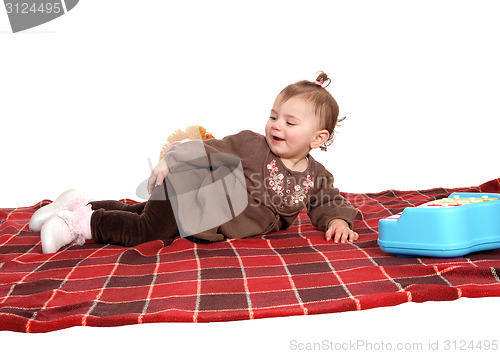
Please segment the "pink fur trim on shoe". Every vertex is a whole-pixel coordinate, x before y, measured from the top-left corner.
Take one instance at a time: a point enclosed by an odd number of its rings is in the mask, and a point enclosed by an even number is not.
[[[85,204],[74,211],[75,215],[74,214],[75,223],[80,231],[75,241],[77,245],[83,245],[87,239],[92,239],[91,233],[91,229],[90,222],[93,211],[90,205]]]
[[[85,196],[80,197],[82,198],[78,198],[72,201],[71,202],[67,207],[67,210],[74,211],[75,211],[81,207],[88,205],[88,204],[92,199]]]
[[[84,205],[73,211],[74,212],[65,210],[61,211],[56,215],[62,219],[63,219],[68,226],[72,237],[77,245],[83,245],[87,239],[91,239],[91,232],[90,223],[91,215],[93,212],[90,205]]]

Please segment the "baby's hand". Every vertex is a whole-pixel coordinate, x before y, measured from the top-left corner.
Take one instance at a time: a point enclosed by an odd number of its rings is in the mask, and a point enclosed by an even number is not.
[[[168,167],[164,158],[162,158],[157,165],[152,171],[148,181],[148,190],[149,194],[152,194],[152,192],[155,186],[163,184],[164,179],[168,172]]]
[[[359,234],[350,229],[346,221],[339,219],[334,219],[329,223],[327,231],[325,233],[325,239],[329,241],[333,239],[335,243],[341,242],[342,243],[349,242],[353,242],[359,238]]]

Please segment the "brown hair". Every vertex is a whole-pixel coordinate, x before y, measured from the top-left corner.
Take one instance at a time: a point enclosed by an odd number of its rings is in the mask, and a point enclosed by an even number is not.
[[[333,96],[325,89],[331,82],[326,73],[320,71],[316,81],[313,82],[306,80],[299,81],[284,88],[278,96],[284,102],[294,97],[300,97],[310,102],[313,106],[315,113],[319,118],[319,125],[320,129],[326,129],[330,134],[330,139],[320,148],[324,151],[326,151],[326,147],[332,144],[336,125],[346,117],[338,120],[339,108],[337,103]]]

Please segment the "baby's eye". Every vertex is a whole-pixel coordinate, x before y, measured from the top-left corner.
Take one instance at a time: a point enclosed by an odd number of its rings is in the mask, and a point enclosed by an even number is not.
[[[287,125],[292,126],[296,125],[296,123],[292,122],[287,122]]]
[[[269,119],[272,120],[276,120],[276,117],[270,116]]]

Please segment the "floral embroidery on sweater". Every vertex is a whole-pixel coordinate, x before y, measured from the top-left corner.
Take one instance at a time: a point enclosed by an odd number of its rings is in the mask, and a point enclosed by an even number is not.
[[[303,201],[307,196],[308,190],[314,186],[314,182],[308,173],[304,181],[300,184],[296,185],[292,188],[285,189],[283,185],[285,181],[284,174],[280,172],[277,166],[276,162],[277,161],[273,159],[268,163],[267,168],[270,173],[270,176],[268,180],[268,183],[272,190],[276,192],[279,196],[285,196],[285,190],[287,195],[283,200],[289,205],[294,205],[299,203]],[[289,184],[292,182],[288,179],[287,184]]]
[[[273,191],[274,191],[281,196],[283,196],[284,195],[283,190],[283,183],[284,177],[283,173],[278,173],[279,171],[278,167],[276,165],[276,160],[272,160],[267,166],[268,169],[270,173],[269,184],[269,185]]]

